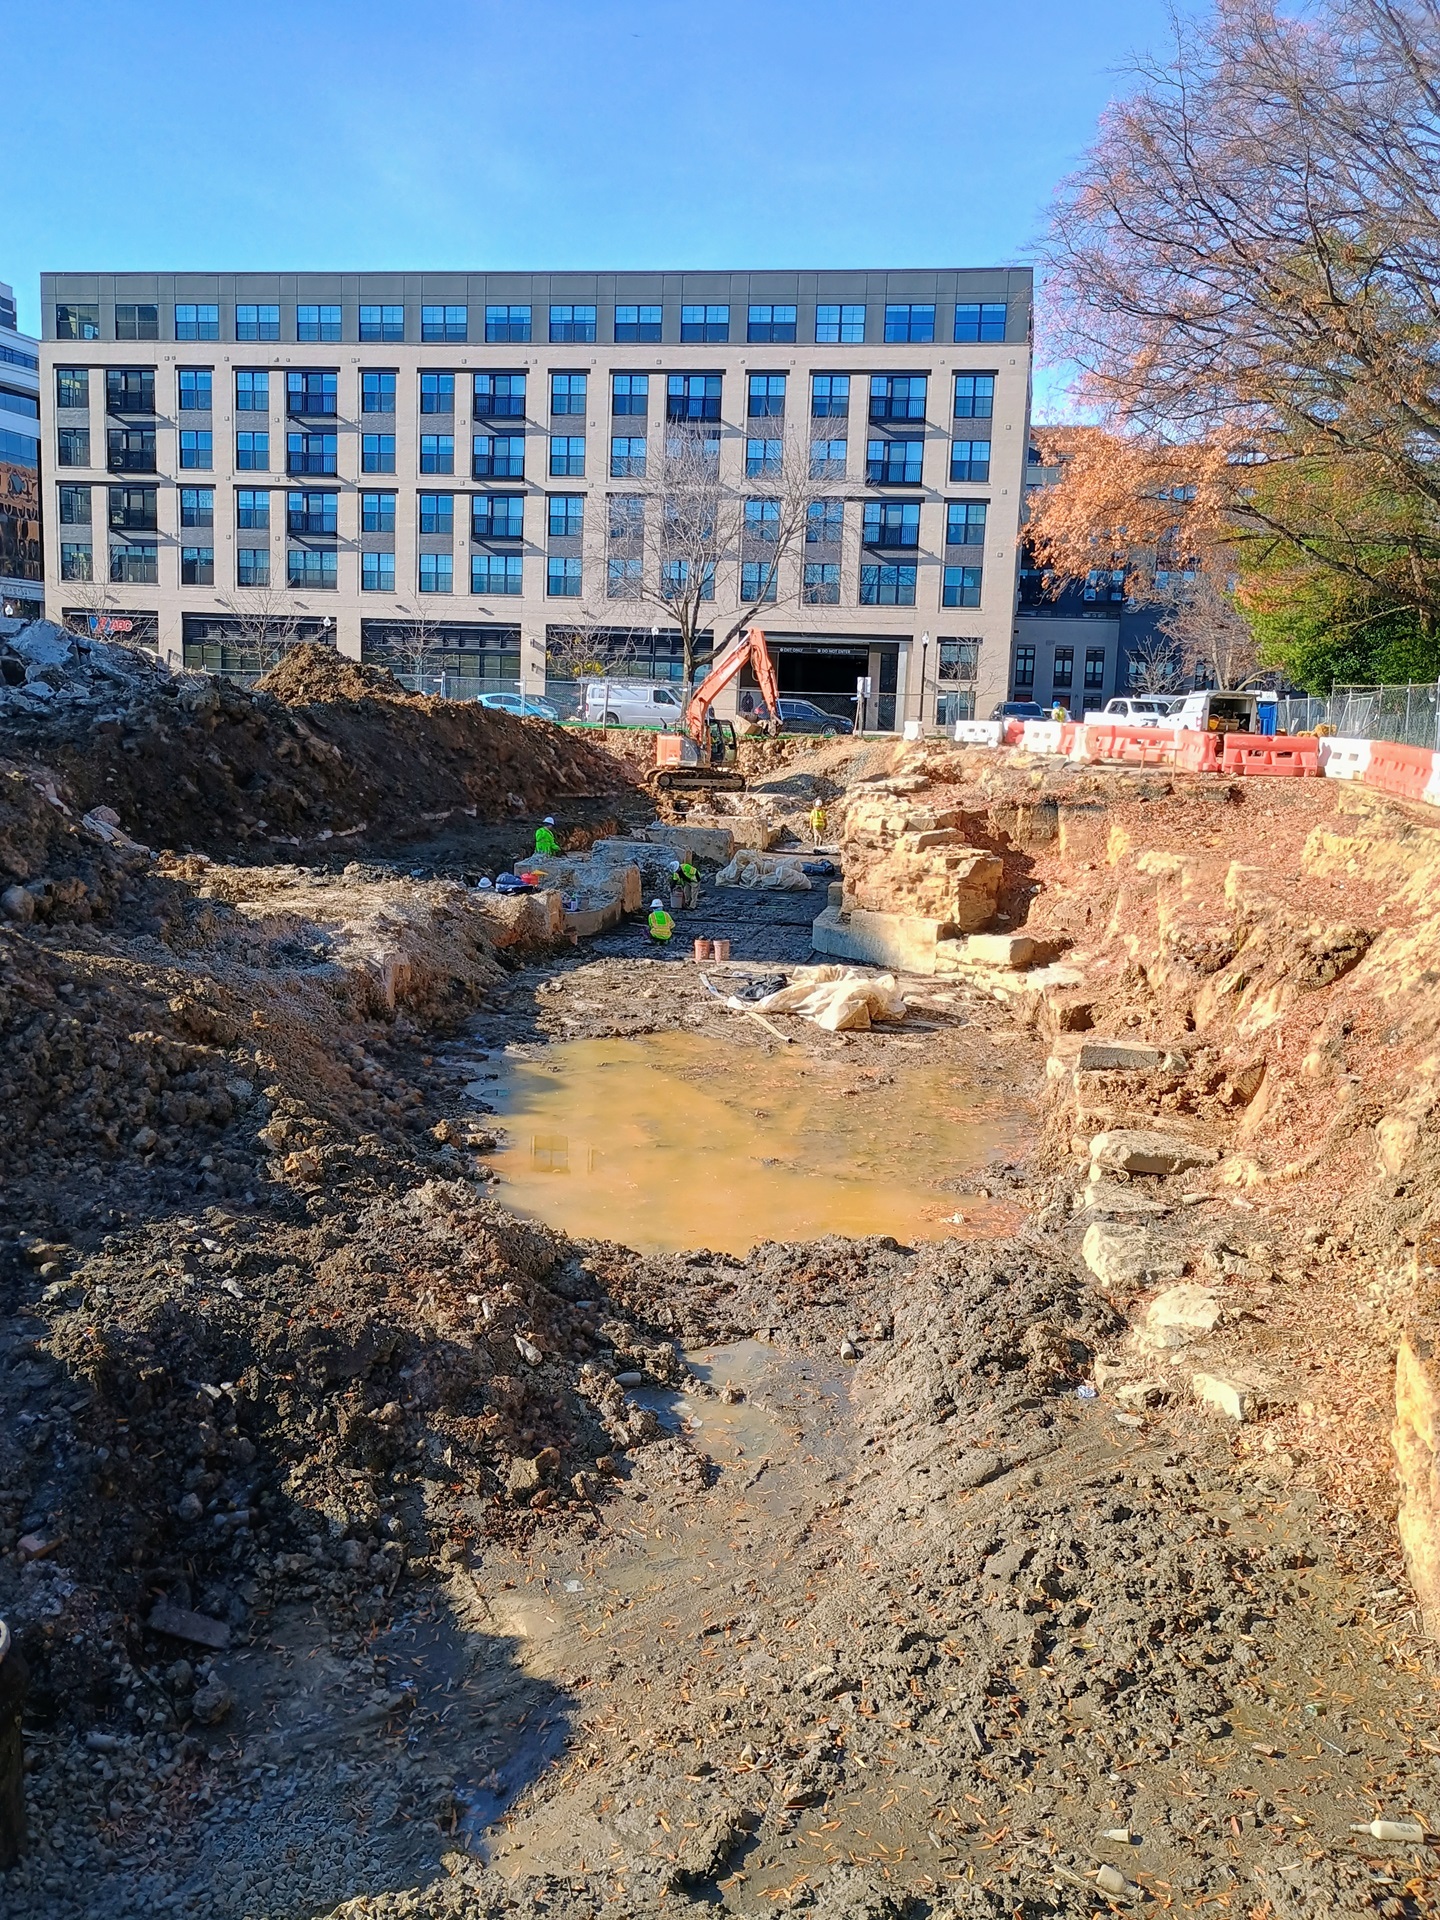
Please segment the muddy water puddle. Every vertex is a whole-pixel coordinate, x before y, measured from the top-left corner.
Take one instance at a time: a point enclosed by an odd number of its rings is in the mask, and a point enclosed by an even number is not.
[[[646,1252],[704,1248],[741,1254],[764,1240],[792,1241],[828,1235],[892,1235],[904,1242],[972,1232],[982,1225],[988,1204],[968,1189],[987,1160],[1020,1147],[1029,1115],[1017,1095],[1013,1102],[971,1082],[956,1062],[914,1053],[888,1055],[884,1067],[860,1066],[841,1044],[833,1056],[787,1047],[766,1053],[706,1036],[669,1032],[631,1038],[571,1041],[498,1062],[497,1078],[481,1084],[507,1135],[495,1164],[506,1204],[576,1236],[614,1239]]]

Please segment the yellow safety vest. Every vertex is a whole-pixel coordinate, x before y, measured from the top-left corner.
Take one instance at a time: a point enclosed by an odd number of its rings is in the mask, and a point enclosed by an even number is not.
[[[648,919],[649,930],[652,937],[661,941],[668,941],[673,933],[674,922],[669,913],[662,910],[650,912]]]

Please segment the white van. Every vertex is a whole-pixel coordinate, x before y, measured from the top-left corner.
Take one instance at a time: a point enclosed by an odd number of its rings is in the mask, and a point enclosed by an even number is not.
[[[669,728],[679,725],[683,717],[683,704],[678,692],[669,685],[648,681],[595,680],[585,683],[584,717],[587,721],[612,725]]]
[[[1086,712],[1086,720],[1112,721],[1138,727],[1162,727],[1170,724],[1170,703],[1167,698],[1158,696],[1112,698],[1098,713]]]

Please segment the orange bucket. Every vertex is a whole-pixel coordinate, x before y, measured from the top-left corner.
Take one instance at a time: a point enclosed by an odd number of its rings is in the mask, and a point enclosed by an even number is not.
[[[696,961],[705,961],[711,959],[712,949],[712,944],[710,940],[696,937],[693,942],[693,956]]]
[[[716,962],[729,962],[731,949],[730,939],[717,939],[711,941],[712,956]]]

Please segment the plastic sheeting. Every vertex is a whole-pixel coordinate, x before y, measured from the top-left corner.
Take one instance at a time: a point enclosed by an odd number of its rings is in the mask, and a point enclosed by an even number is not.
[[[905,1017],[906,1003],[893,974],[871,974],[855,968],[827,965],[795,968],[786,987],[755,1003],[744,1003],[733,998],[727,1003],[739,1010],[766,1013],[792,1013],[809,1019],[829,1031],[868,1030],[876,1020],[899,1021]]]
[[[716,885],[779,890],[809,891],[812,887],[811,880],[805,875],[803,856],[778,856],[744,848],[715,875]]]

